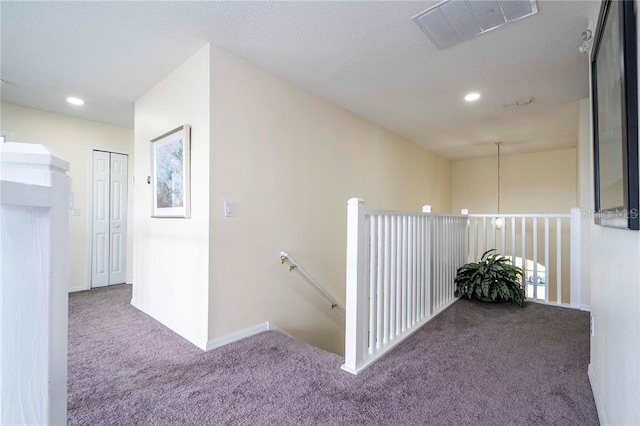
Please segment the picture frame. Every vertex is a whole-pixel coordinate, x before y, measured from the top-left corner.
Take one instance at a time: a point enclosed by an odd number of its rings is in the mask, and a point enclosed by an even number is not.
[[[599,225],[634,230],[640,230],[640,220],[639,216],[640,180],[638,172],[638,114],[636,28],[634,2],[605,0],[600,10],[591,59],[592,85],[592,116],[594,140],[595,223]]]
[[[170,131],[150,141],[151,151],[151,171],[150,182],[152,186],[152,208],[151,217],[158,218],[190,218],[190,126],[185,124]]]

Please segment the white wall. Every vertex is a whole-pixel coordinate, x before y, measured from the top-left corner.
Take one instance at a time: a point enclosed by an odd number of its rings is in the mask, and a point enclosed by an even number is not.
[[[73,216],[69,211],[69,289],[74,290],[90,289],[90,246],[87,245],[89,233],[92,227],[90,204],[91,189],[90,174],[93,148],[120,152],[129,154],[129,217],[132,217],[132,201],[133,197],[131,172],[133,160],[133,130],[115,126],[32,109],[5,103],[1,103],[0,129],[13,132],[13,140],[18,142],[39,143],[48,146],[70,163],[70,170],[68,174],[70,182],[70,189],[74,194],[75,206],[80,208],[80,216]],[[127,235],[127,282],[132,283],[133,229],[130,223]]]
[[[598,406],[600,417],[604,424],[619,425],[640,425],[640,247],[640,232],[593,226],[591,230],[591,308],[594,324],[594,335],[591,340],[591,363],[589,367],[590,378]],[[587,168],[592,162],[593,152],[591,158]]]
[[[594,182],[592,178],[592,165],[591,161],[592,139],[592,131],[590,118],[591,106],[589,99],[584,99],[580,101],[579,131],[578,144],[576,149],[577,157],[577,177],[578,193],[577,206],[581,208],[583,213],[584,218],[581,222],[581,230],[580,255],[581,269],[580,273],[581,283],[581,299],[580,304],[583,309],[590,309],[591,299],[591,270],[590,266],[591,250],[591,230],[593,226],[593,221],[588,218],[588,212],[593,210],[594,206],[593,192],[594,186]]]
[[[134,202],[134,271],[133,304],[201,348],[205,349],[207,340],[209,273],[209,157],[210,132],[209,125],[210,72],[209,50],[208,44],[138,100],[135,105],[135,156],[134,173],[136,177],[134,188],[136,195]],[[161,218],[150,218],[151,208],[151,185],[147,185],[147,178],[150,174],[150,140],[184,124],[191,125],[191,219]]]
[[[330,351],[342,354],[344,350],[344,315],[330,309],[328,302],[311,287],[299,273],[290,274],[287,267],[280,264],[279,255],[281,250],[287,251],[341,302],[345,300],[347,200],[352,197],[364,198],[368,208],[420,211],[423,204],[432,204],[437,212],[450,212],[450,163],[412,143],[327,101],[313,95],[224,50],[212,48],[211,132],[211,280],[209,326],[209,338],[213,339],[265,321],[273,322],[295,337]],[[223,218],[223,203],[226,199],[235,202],[236,214],[234,218]]]

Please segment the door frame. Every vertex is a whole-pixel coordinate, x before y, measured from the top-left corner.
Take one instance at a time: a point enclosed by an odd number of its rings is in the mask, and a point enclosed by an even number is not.
[[[128,156],[127,185],[128,190],[127,203],[127,248],[129,245],[129,239],[132,238],[132,223],[131,225],[133,202],[133,188],[132,157],[129,151],[91,145],[87,147],[87,179],[86,183],[87,187],[87,197],[84,216],[86,228],[85,243],[85,288],[77,290],[90,290],[92,286],[93,238],[93,151],[101,151],[126,155]],[[127,271],[125,283],[132,284],[132,276]],[[130,266],[128,260],[125,267],[130,271]],[[127,249],[127,260],[131,253]]]

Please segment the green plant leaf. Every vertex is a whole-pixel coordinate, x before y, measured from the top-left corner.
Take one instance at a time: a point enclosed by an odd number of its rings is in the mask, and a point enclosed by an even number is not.
[[[470,298],[488,298],[492,300],[500,300],[511,301],[523,307],[526,294],[521,281],[523,274],[522,269],[511,263],[511,259],[498,253],[496,249],[491,249],[482,254],[480,261],[468,263],[458,268],[454,282],[456,286],[456,291],[458,295]]]

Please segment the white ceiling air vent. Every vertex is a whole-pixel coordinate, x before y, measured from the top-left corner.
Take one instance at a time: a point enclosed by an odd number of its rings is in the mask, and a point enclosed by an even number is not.
[[[506,102],[503,104],[504,108],[508,109],[517,108],[523,106],[532,104],[536,101],[534,97],[526,97],[528,98],[523,98]]]
[[[535,0],[511,0],[489,1],[459,0],[447,0],[417,15],[413,19],[439,50],[443,49],[521,18],[535,14],[538,10]]]

